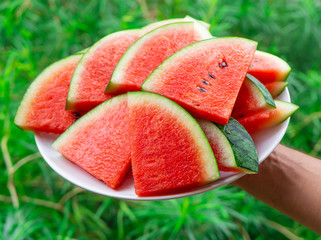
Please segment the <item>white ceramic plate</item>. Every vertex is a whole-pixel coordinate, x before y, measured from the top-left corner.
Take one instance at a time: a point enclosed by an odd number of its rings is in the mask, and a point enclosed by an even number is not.
[[[67,180],[80,187],[99,194],[120,199],[137,200],[161,200],[185,197],[206,192],[230,183],[243,176],[243,173],[235,173],[221,172],[221,178],[215,182],[202,186],[194,188],[189,191],[177,194],[149,197],[139,197],[135,194],[132,176],[129,174],[120,187],[116,190],[110,188],[103,182],[97,179],[82,169],[65,158],[51,147],[51,145],[58,136],[49,134],[43,134],[37,133],[35,136],[36,143],[40,152],[45,160],[52,169]],[[279,143],[285,134],[289,122],[289,118],[285,122],[273,128],[262,131],[254,136],[253,139],[257,150],[260,163],[268,156]],[[287,87],[284,92],[277,98],[280,100],[290,102],[290,97]]]

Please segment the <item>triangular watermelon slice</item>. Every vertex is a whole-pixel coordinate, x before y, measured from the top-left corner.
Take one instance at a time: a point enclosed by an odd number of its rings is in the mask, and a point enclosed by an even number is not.
[[[247,39],[231,37],[232,38],[214,38],[197,42],[186,47],[171,56],[162,63],[147,79],[142,86],[142,90],[158,93],[167,97],[178,103],[194,115],[221,124],[226,124],[229,119],[238,94],[252,60],[256,47],[257,43]]]
[[[83,116],[57,139],[53,144],[53,148],[55,149],[68,159],[82,168],[97,178],[103,181],[112,188],[117,188],[121,183],[123,179],[130,167],[130,144],[128,116],[127,99],[127,95],[121,95],[108,100]]]
[[[75,70],[70,86],[67,101],[66,109],[68,110],[80,112],[86,112],[103,102],[113,97],[114,95],[106,93],[104,91],[117,64],[124,53],[132,43],[136,41],[140,36],[142,32],[138,29],[133,30],[127,30],[114,33],[108,35],[97,42],[91,47],[88,50],[83,56]]]
[[[83,54],[76,54],[52,64],[48,67],[32,82],[24,96],[17,111],[14,122],[17,126],[25,130],[37,132],[43,132],[55,134],[59,134],[63,132],[75,121],[75,117],[72,112],[65,111],[65,108],[69,85],[75,69],[82,55]]]
[[[194,21],[190,22],[180,22],[168,24],[149,32],[137,40],[125,53],[117,65],[109,83],[106,89],[106,92],[113,93],[119,93],[131,91],[140,91],[141,85],[153,70],[157,67],[168,57],[180,49],[194,42],[211,37],[211,35],[203,25]]]
[[[298,106],[292,103],[284,102],[286,101],[275,100],[276,108],[276,109],[269,110],[265,111],[261,111],[237,118],[237,120],[241,123],[251,136],[257,132],[261,130],[266,128],[275,126],[286,120],[289,117],[299,108]]]
[[[195,119],[176,103],[164,97],[157,94],[144,92],[130,92],[128,96],[129,120],[131,125],[130,129],[131,147],[132,167],[136,194],[141,196],[167,194],[214,181],[219,177],[219,173],[213,152],[209,143],[204,133]]]

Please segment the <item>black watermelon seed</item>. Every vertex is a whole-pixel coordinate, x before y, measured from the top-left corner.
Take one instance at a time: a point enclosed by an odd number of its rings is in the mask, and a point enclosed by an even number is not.
[[[214,79],[215,77],[210,73],[208,73],[209,76]]]
[[[201,87],[197,86],[198,89],[203,92],[206,92],[206,89]]]
[[[74,112],[73,114],[75,118],[79,118],[80,116],[80,114],[78,112]]]
[[[207,85],[209,85],[209,82],[203,79],[202,78],[202,82]]]
[[[218,65],[221,69],[222,68],[227,66],[227,63],[223,61],[221,65],[221,63],[218,63]]]

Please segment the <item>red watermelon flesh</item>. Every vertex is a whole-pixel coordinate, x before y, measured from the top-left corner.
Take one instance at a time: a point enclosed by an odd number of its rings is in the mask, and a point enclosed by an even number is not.
[[[53,64],[44,70],[32,83],[25,94],[19,107],[14,121],[16,125],[25,130],[37,132],[43,132],[57,134],[64,132],[75,120],[73,113],[65,110],[66,101],[69,85],[76,66],[82,55],[78,54],[79,55],[74,55],[64,59]]]
[[[132,167],[136,194],[140,196],[167,194],[210,182],[216,180],[219,176],[216,161],[210,145],[204,133],[194,118],[187,113],[184,109],[172,101],[157,94],[144,92],[133,92],[128,94],[129,120],[131,124],[131,129],[130,127]]]
[[[237,118],[237,120],[241,123],[251,136],[257,132],[263,129],[277,125],[284,121],[295,112],[298,108],[298,106],[294,104],[278,100],[275,100],[276,108],[271,110],[266,111],[262,111],[254,113],[241,117]]]
[[[195,116],[209,120],[221,124],[226,124],[230,117],[234,104],[251,62],[256,48],[257,43],[250,40],[239,38],[213,38],[206,40],[197,42],[186,47],[174,54],[161,64],[148,78],[144,83],[142,87],[143,90],[158,93],[167,97],[178,103]]]
[[[128,49],[119,62],[106,89],[106,92],[113,93],[118,93],[130,91],[138,91],[141,89],[141,85],[154,69],[160,65],[165,59],[180,49],[194,42],[211,36],[207,29],[202,25],[195,22],[179,22],[162,26],[146,34],[139,39]]]
[[[54,142],[53,147],[65,157],[108,185],[113,188],[117,188],[123,180],[130,167],[130,156],[131,154],[130,145],[127,99],[127,95],[121,95],[107,101],[97,107],[82,117],[66,131]]]
[[[107,85],[117,64],[124,53],[132,43],[138,39],[141,33],[140,30],[125,30],[127,31],[122,31],[111,34],[103,38],[93,45],[84,55],[77,67],[71,82],[67,102],[67,109],[70,110],[80,112],[88,111],[103,102],[113,97],[114,95],[104,92]]]
[[[256,51],[254,55],[254,57],[250,67],[248,73],[252,75],[263,83],[268,83],[278,81],[285,81],[289,74],[291,70],[290,66],[283,60],[280,58],[274,55],[264,52],[260,51]]]

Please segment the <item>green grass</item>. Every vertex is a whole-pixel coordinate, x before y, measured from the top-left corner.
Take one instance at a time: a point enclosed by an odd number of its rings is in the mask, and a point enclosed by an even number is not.
[[[293,102],[302,108],[293,116],[283,143],[316,156],[321,157],[321,71],[320,67],[321,57],[321,1],[315,0],[272,1],[266,0],[221,1],[217,0],[192,0],[128,1],[124,0],[98,1],[40,1],[4,0],[0,4],[0,100],[1,159],[0,164],[0,221],[0,239],[190,239],[300,239],[321,239],[316,234],[238,189],[231,186],[226,186],[207,193],[183,199],[153,202],[142,202],[122,201],[93,194],[76,187],[59,177],[43,160],[39,154],[34,142],[32,133],[24,132],[14,126],[13,119],[21,98],[32,80],[47,66],[56,61],[91,45],[105,35],[118,30],[141,27],[155,20],[182,17],[188,15],[211,23],[211,32],[216,36],[240,36],[250,38],[259,42],[259,49],[273,53],[288,61],[293,70],[289,78],[289,88]]]

